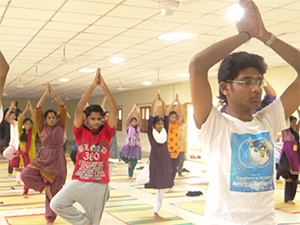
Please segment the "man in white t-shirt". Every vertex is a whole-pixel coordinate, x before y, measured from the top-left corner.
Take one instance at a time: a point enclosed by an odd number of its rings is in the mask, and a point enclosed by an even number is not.
[[[300,103],[300,80],[299,76],[300,66],[300,55],[297,49],[278,39],[266,30],[257,7],[252,0],[240,0],[240,4],[244,11],[244,15],[237,24],[238,34],[214,44],[196,55],[191,61],[189,69],[192,100],[195,122],[205,163],[207,167],[207,171],[210,176],[210,183],[206,202],[205,215],[201,224],[209,225],[214,224],[229,225],[240,224],[271,225],[276,224],[274,204],[275,171],[274,152],[274,144],[278,132],[288,127],[288,118],[298,107]],[[252,111],[260,106],[263,82],[263,76],[267,67],[262,57],[244,52],[229,54],[252,37],[257,39],[264,43],[272,49],[296,70],[298,76],[294,81],[276,101],[252,116]],[[223,59],[218,74],[220,100],[228,105],[225,113],[219,112],[212,104],[212,97],[210,85],[208,81],[208,70]]]

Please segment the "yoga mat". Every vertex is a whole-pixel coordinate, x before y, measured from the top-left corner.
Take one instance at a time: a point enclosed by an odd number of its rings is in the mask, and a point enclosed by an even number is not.
[[[110,179],[111,181],[120,182],[135,182],[135,180],[129,180],[128,174],[124,175],[120,175],[118,174],[116,175],[112,175]],[[136,179],[137,175],[135,174],[133,174],[133,178]]]
[[[170,203],[173,205],[186,210],[192,212],[202,215],[204,215],[205,211],[205,205],[206,201],[205,200],[201,200],[199,201],[190,201],[175,203]]]
[[[164,196],[165,198],[178,197],[186,197],[186,192],[187,194],[188,190],[174,186],[173,189],[172,187],[173,192],[170,192],[170,193],[166,191]],[[151,194],[154,195],[156,194],[156,189],[146,188],[144,188],[144,185],[133,185],[131,186],[141,190]]]
[[[110,189],[109,192],[110,190],[110,196],[108,201],[110,202],[119,201],[134,200],[135,200],[137,199],[131,196],[126,194],[114,189]]]
[[[33,193],[29,193],[27,199],[24,199],[24,198],[21,191],[21,193],[15,193],[14,197],[13,195],[9,196],[5,197],[6,196],[1,196],[1,201],[5,202],[2,204],[0,204],[0,210],[12,210],[28,208],[44,208],[45,206],[45,201],[44,203],[45,198],[45,194],[43,193],[39,194]]]
[[[284,197],[279,196],[275,196],[275,209],[289,213],[293,214],[297,214],[300,213],[300,209],[299,204],[300,206],[300,201],[298,200],[294,200],[292,201],[296,204],[293,205],[284,203]]]
[[[278,190],[284,190],[285,188],[285,181],[281,180],[282,182],[282,184],[276,183],[275,184],[275,189]]]
[[[8,167],[8,159],[6,163],[0,163],[0,169],[7,169]]]
[[[1,170],[3,171],[0,171],[0,178],[12,178],[16,179],[16,175],[10,175],[9,177],[7,170],[5,171]]]
[[[45,221],[45,219],[44,214],[33,214],[31,215],[13,216],[7,216],[3,218],[5,218],[8,225],[39,225],[47,223]],[[57,217],[54,223],[56,225],[69,225],[71,224],[67,222],[58,216]]]
[[[13,182],[13,180],[11,181],[0,181],[0,189],[1,191],[10,190],[22,190],[24,185],[22,181],[21,183],[17,185],[14,177],[14,181]],[[15,187],[15,189],[10,188],[12,187]]]
[[[190,201],[177,203],[173,203],[172,205],[177,206],[183,209],[202,215],[204,215],[205,209],[205,200],[200,200],[202,201]],[[293,205],[292,205],[284,203],[284,198],[280,196],[275,196],[275,209],[283,211],[289,213],[293,214],[297,214],[300,213],[300,207],[299,209],[300,201],[296,200],[293,201],[297,204]]]
[[[208,182],[201,182],[199,183],[192,184],[190,185],[194,186],[198,188],[202,188],[208,190],[209,184]]]
[[[161,221],[156,220],[153,216],[153,207],[149,205],[145,204],[135,204],[133,205],[125,205],[111,206],[107,206],[105,207],[105,211],[114,217],[117,218],[127,224],[132,225],[136,224],[137,225],[151,224],[152,225],[158,224],[159,225],[192,225],[192,223],[190,223],[177,216],[174,215],[160,210],[159,215],[165,219]]]

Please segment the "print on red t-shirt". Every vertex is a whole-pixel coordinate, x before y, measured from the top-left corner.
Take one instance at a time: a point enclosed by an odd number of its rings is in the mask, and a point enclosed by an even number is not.
[[[77,159],[73,174],[71,179],[75,179],[86,182],[99,182],[104,183],[109,182],[108,167],[109,150],[111,137],[112,137],[114,130],[110,128],[107,123],[102,124],[98,130],[91,130],[83,124],[81,126],[78,130],[73,126],[77,147],[78,145]]]

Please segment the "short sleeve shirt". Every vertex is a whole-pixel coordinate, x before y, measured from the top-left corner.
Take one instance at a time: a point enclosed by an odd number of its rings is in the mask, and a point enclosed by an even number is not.
[[[107,122],[106,122],[95,130],[90,130],[86,125],[82,124],[78,130],[73,124],[73,128],[78,149],[77,154],[77,159],[73,173],[72,180],[79,180],[85,182],[92,182],[105,183],[109,182],[109,176],[108,172],[109,170],[108,166],[108,162],[110,146],[110,142],[115,129],[115,128],[112,129],[109,127]]]
[[[247,224],[266,225],[272,225],[276,224],[275,217],[274,192],[275,180],[274,143],[278,133],[289,125],[285,118],[284,109],[280,98],[254,115],[252,121],[246,122],[240,120],[225,113],[221,113],[213,106],[206,121],[197,132],[202,152],[203,159],[206,164],[208,173],[210,178],[204,217],[202,223],[206,225],[217,224],[244,224],[247,220]]]

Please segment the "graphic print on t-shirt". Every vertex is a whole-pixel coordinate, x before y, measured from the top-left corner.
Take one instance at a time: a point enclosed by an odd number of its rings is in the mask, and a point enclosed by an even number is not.
[[[230,190],[238,192],[262,192],[267,191],[274,190],[273,175],[274,163],[273,150],[273,146],[268,132],[266,132],[253,135],[255,134],[243,134],[231,133],[231,147],[232,151],[231,158],[230,181]]]
[[[79,154],[77,155],[79,156],[78,163],[78,168],[75,167],[73,175],[73,177],[76,177],[80,179],[91,180],[95,182],[100,182],[101,178],[105,177],[105,173],[104,172],[106,168],[106,166],[104,162],[103,161],[103,156],[108,153],[109,146],[108,145],[106,141],[104,141],[95,144],[91,139],[85,141],[85,143],[79,142],[81,143],[78,147]]]

